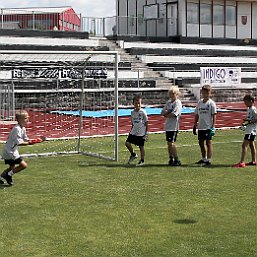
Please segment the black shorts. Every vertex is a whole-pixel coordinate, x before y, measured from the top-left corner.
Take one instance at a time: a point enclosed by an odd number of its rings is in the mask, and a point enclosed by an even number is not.
[[[18,164],[20,164],[22,162],[22,158],[21,157],[19,158],[14,160],[12,159],[5,159],[5,164],[7,164],[11,166]]]
[[[166,141],[169,142],[173,142],[171,143],[176,142],[178,131],[166,131]]]
[[[244,140],[250,141],[254,141],[255,139],[255,135],[251,134],[245,134]]]
[[[128,143],[134,144],[138,146],[144,146],[145,141],[144,136],[137,136],[130,134],[129,134],[127,139],[126,142],[130,142]]]
[[[198,140],[212,140],[212,136],[210,135],[211,133],[210,134],[211,130],[209,129],[205,130],[198,130]]]

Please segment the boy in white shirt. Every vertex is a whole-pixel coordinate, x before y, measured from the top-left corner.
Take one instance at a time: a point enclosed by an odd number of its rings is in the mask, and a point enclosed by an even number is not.
[[[179,128],[179,122],[181,114],[182,108],[182,104],[180,100],[178,99],[179,95],[179,88],[174,86],[169,89],[169,98],[170,98],[162,110],[161,113],[166,119],[165,126],[166,136],[167,146],[168,144],[169,163],[167,163],[171,166],[180,166],[181,164],[180,160],[179,160],[175,143],[176,141]]]
[[[245,95],[243,99],[243,100],[245,104],[248,108],[247,110],[247,114],[242,125],[245,127],[245,134],[244,139],[242,145],[241,158],[239,163],[233,165],[232,167],[239,168],[244,167],[248,165],[251,165],[256,166],[256,150],[254,141],[255,139],[257,128],[257,110],[255,106],[254,105],[254,97],[250,95]],[[252,161],[248,163],[245,163],[245,161],[248,145],[249,145],[251,151],[251,155]]]
[[[39,138],[37,139],[31,139],[30,141],[26,133],[26,126],[29,120],[29,116],[27,111],[22,110],[15,114],[18,124],[13,127],[4,146],[3,151],[2,158],[4,159],[5,163],[9,165],[9,167],[3,171],[0,177],[0,184],[4,184],[4,178],[9,185],[13,185],[12,176],[17,173],[27,168],[27,164],[21,157],[18,150],[18,147],[21,146],[38,143],[42,142],[43,140]]]
[[[198,130],[198,139],[202,157],[203,158],[196,163],[198,164],[208,165],[207,166],[211,165],[211,160],[213,152],[212,141],[212,137],[214,136],[215,132],[216,115],[217,111],[216,110],[216,106],[215,102],[211,98],[211,85],[203,85],[201,92],[203,98],[197,104],[195,111],[195,118],[194,122],[193,131],[194,135],[196,135],[197,125],[199,121]],[[206,147],[205,145],[206,142]]]
[[[138,166],[143,166],[144,164],[145,151],[144,146],[145,140],[147,139],[148,125],[148,118],[147,114],[144,109],[141,108],[142,102],[142,98],[140,95],[136,95],[133,99],[134,110],[131,113],[131,119],[132,127],[125,144],[131,155],[128,161],[128,164],[132,163],[138,156],[137,155],[134,151],[132,144],[139,146],[140,152],[140,156],[141,158],[137,165]]]

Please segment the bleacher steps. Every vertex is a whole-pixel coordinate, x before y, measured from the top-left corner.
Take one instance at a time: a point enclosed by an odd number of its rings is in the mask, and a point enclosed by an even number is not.
[[[110,49],[108,50],[116,51],[119,53],[120,57],[120,61],[125,62],[130,62],[131,64],[131,70],[134,71],[143,71],[145,79],[154,80],[156,81],[156,89],[167,91],[171,86],[176,84],[176,81],[172,79],[164,77],[159,71],[155,71],[134,54],[131,54],[124,49],[120,47],[120,44],[114,41],[113,41],[106,39],[99,40],[99,45],[103,47],[106,46]],[[192,93],[186,88],[182,88],[180,89],[181,93],[181,100],[185,102],[194,102],[197,100],[196,99]]]

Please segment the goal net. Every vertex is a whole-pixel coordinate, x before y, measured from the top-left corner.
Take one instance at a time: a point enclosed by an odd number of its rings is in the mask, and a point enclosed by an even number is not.
[[[45,136],[47,140],[41,144],[21,148],[21,154],[26,155],[34,155],[39,156],[43,155],[79,153],[117,160],[118,156],[118,60],[118,53],[111,51],[0,51],[0,103],[1,107],[0,128],[0,140],[4,142],[7,138],[8,134],[15,123],[15,111],[22,109],[29,111],[30,121],[26,131],[31,139]]]

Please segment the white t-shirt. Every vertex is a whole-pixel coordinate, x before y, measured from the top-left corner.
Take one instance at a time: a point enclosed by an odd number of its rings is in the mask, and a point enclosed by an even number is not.
[[[199,121],[198,129],[201,130],[205,130],[209,129],[213,127],[213,115],[217,113],[216,106],[215,102],[211,99],[208,100],[208,101],[204,103],[203,100],[200,100],[197,105],[195,110],[195,114],[198,114],[199,118],[198,123]]]
[[[248,120],[256,120],[257,118],[257,110],[255,106],[252,106],[248,108],[246,118]],[[251,123],[246,126],[246,128],[245,133],[247,134],[251,134],[256,135],[257,125],[257,123]]]
[[[143,109],[141,109],[138,111],[133,110],[131,113],[131,118],[132,128],[130,132],[130,134],[138,136],[144,136],[146,133],[146,124],[148,120],[148,117],[146,111]]]
[[[29,139],[26,133],[26,128],[24,127],[21,128],[19,124],[17,124],[17,125],[13,127],[4,146],[3,151],[2,158],[8,160],[14,160],[19,158],[20,156],[19,152],[18,151],[18,145],[24,142],[25,141],[29,140]]]
[[[176,99],[176,100],[172,102],[171,100],[168,101],[163,109],[164,110],[168,110],[169,113],[172,113],[176,116],[169,118],[168,116],[166,119],[165,126],[165,130],[168,131],[178,131],[179,129],[179,122],[181,114],[182,108],[182,104],[180,100],[178,99]]]

